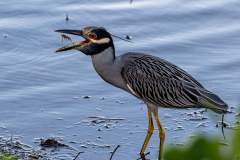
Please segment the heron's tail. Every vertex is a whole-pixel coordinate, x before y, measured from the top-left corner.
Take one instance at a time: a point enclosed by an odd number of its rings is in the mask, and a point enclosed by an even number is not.
[[[228,109],[228,105],[222,100],[218,96],[211,92],[206,90],[200,90],[201,98],[200,96],[199,101],[200,105],[201,105],[214,111],[218,113],[226,113]]]

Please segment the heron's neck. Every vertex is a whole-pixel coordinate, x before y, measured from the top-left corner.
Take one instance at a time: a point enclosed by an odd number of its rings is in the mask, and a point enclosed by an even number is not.
[[[101,77],[104,80],[120,88],[124,88],[124,86],[121,75],[121,71],[122,67],[121,68],[121,63],[119,60],[119,58],[115,58],[115,52],[113,47],[109,47],[100,53],[95,55],[93,55],[91,56],[93,65],[96,71]]]
[[[96,68],[94,69],[99,69],[107,65],[112,65],[110,64],[114,63],[115,57],[115,51],[113,47],[110,47],[106,49],[102,51],[102,52],[91,56],[94,67],[98,67]]]

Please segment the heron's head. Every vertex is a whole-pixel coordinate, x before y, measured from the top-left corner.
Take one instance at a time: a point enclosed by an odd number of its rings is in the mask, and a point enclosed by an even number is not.
[[[72,30],[66,29],[60,30],[56,30],[56,32],[67,34],[70,34],[80,36],[84,38],[84,40],[78,42],[74,42],[70,44],[58,49],[56,52],[60,52],[70,50],[74,50],[72,49],[78,50],[82,52],[87,55],[94,55],[100,53],[107,48],[111,47],[115,47],[113,45],[113,41],[110,33],[106,31],[107,30],[101,27],[89,26],[90,27],[86,27],[81,30]]]

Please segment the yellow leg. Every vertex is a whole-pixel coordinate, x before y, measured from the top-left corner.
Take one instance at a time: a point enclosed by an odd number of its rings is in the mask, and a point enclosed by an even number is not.
[[[154,113],[154,115],[156,122],[159,132],[160,144],[159,149],[159,153],[158,160],[163,160],[163,150],[165,138],[165,134],[164,129],[161,124],[159,119],[157,110],[155,110]]]
[[[152,114],[150,110],[148,110],[148,121],[149,119],[148,124],[148,129],[147,134],[141,149],[140,154],[141,158],[145,159],[144,158],[144,153],[148,144],[149,141],[153,133],[154,127],[153,125]]]

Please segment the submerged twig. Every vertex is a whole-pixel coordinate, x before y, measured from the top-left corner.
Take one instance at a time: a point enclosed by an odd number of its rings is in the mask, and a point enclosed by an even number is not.
[[[113,156],[117,150],[120,146],[121,145],[117,145],[117,146],[113,151],[111,155],[110,160],[112,160]]]
[[[85,153],[81,151],[79,152],[78,153],[73,160],[76,160],[81,153]]]
[[[226,127],[224,124],[224,114],[222,114],[222,133],[225,141],[225,138],[226,140],[224,129],[224,127]]]

